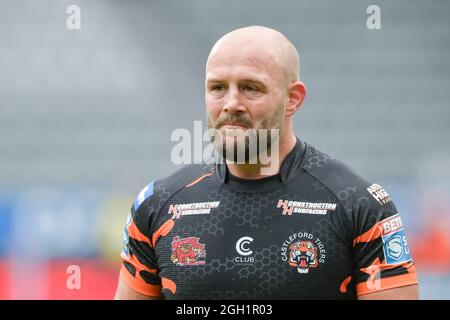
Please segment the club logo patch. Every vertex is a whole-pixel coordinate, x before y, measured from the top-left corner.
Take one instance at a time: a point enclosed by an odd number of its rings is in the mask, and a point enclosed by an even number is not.
[[[405,251],[403,246],[402,239],[400,236],[396,235],[396,236],[391,237],[387,243],[386,241],[386,254],[391,258],[395,260],[398,260],[403,255]]]
[[[399,214],[397,214],[378,223],[378,226],[381,230],[383,245],[383,249],[385,258],[387,264],[395,264],[405,262],[412,260],[406,238],[406,236],[401,218]]]
[[[181,240],[179,236],[173,237],[172,246],[172,251],[171,258],[172,262],[178,266],[195,265],[204,265],[206,256],[205,244],[200,244],[200,238],[194,237],[182,238]]]
[[[292,235],[282,244],[281,251],[282,260],[288,262],[289,266],[296,268],[297,272],[300,274],[307,274],[313,269],[318,268],[320,264],[325,264],[326,254],[325,246],[320,239],[315,237],[311,234],[306,232],[300,232]]]

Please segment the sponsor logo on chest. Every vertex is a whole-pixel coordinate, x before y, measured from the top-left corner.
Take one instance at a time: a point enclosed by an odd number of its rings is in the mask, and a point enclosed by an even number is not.
[[[336,203],[307,202],[303,201],[295,201],[279,199],[277,204],[277,208],[282,208],[282,215],[291,215],[294,213],[304,214],[321,215],[326,215],[330,211],[335,211],[337,207]]]
[[[168,214],[172,214],[174,220],[182,216],[189,215],[199,215],[210,214],[212,209],[218,208],[220,204],[220,201],[213,201],[211,202],[185,203],[181,204],[170,204],[168,211]]]
[[[252,243],[255,239],[249,236],[243,236],[236,241],[235,247],[236,251],[239,255],[234,257],[234,262],[238,264],[251,264],[255,262],[255,259],[253,255],[253,250],[251,249]]]

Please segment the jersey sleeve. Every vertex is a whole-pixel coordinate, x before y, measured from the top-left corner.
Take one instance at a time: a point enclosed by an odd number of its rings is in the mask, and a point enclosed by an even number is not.
[[[366,203],[359,203],[355,224],[355,236],[353,242],[353,252],[355,259],[355,269],[356,291],[358,296],[388,289],[410,285],[418,283],[414,263],[409,249],[402,219],[390,197],[381,186],[374,184],[367,187],[368,197],[364,197]]]
[[[141,191],[133,203],[124,228],[124,234],[123,238],[124,246],[121,254],[122,264],[120,272],[120,278],[132,289],[144,295],[154,297],[160,297],[162,288],[157,265],[155,252],[150,235],[149,224],[149,215],[148,208],[144,202],[148,202],[153,195],[153,181]]]

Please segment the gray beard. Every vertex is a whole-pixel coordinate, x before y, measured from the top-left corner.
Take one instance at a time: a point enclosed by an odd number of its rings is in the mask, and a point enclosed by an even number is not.
[[[220,157],[219,161],[225,159],[231,162],[242,164],[255,164],[260,163],[261,155],[270,156],[273,142],[277,142],[276,145],[279,146],[279,140],[278,140],[282,133],[282,120],[284,116],[284,106],[280,105],[271,117],[264,119],[261,124],[261,128],[257,129],[248,129],[244,132],[238,135],[232,135],[227,137],[226,133],[222,135],[222,139],[216,139],[215,135],[210,136],[211,140],[216,150],[216,155]],[[208,127],[210,129],[215,127],[209,117],[207,115]],[[278,134],[275,137],[270,129],[274,129],[278,130]],[[226,143],[226,138],[233,139],[233,142]]]

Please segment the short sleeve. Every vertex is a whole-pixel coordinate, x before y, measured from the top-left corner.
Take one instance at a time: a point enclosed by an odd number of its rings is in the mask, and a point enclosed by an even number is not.
[[[138,216],[145,214],[145,206],[139,206],[152,195],[152,184],[143,189],[134,202],[124,228],[123,240],[124,246],[121,254],[122,264],[120,275],[121,279],[132,289],[144,295],[155,297],[160,297],[162,288],[161,284],[161,280],[158,274],[158,270],[155,251],[151,241],[151,237],[146,234],[145,227],[141,225],[143,220]]]
[[[405,230],[402,219],[390,197],[380,185],[374,184],[367,188],[369,195],[367,202],[358,206],[355,229],[356,233],[353,242],[353,251],[355,263],[356,292],[358,296],[374,292],[418,283],[414,262],[408,244]]]

